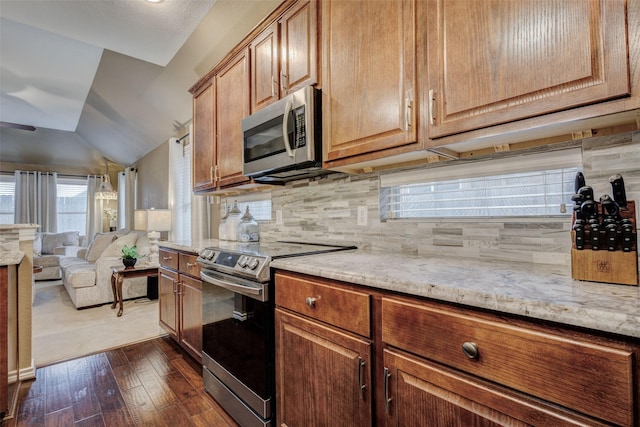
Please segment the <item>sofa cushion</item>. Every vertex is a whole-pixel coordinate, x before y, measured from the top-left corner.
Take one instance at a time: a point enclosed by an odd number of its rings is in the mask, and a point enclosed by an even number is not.
[[[95,264],[76,258],[75,257],[75,262],[67,264],[63,269],[64,279],[65,283],[74,288],[80,288],[94,286],[96,285],[96,277]]]
[[[67,231],[69,232],[53,233],[41,233],[42,243],[42,254],[51,254],[54,252],[54,248],[62,246],[79,246],[79,231]]]
[[[90,262],[94,262],[101,256],[104,251],[111,243],[116,237],[115,233],[111,232],[107,233],[100,233],[96,235],[86,251],[86,260]]]
[[[43,255],[38,257],[34,257],[33,261],[34,265],[37,265],[43,267],[55,266],[58,267],[60,263],[60,256],[56,255]]]
[[[136,245],[137,240],[138,236],[134,231],[132,233],[116,238],[103,252],[102,256],[107,257],[122,257],[122,249],[125,245],[129,247]]]

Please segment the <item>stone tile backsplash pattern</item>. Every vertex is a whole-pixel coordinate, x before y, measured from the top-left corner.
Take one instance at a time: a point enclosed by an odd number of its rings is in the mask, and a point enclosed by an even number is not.
[[[294,182],[272,190],[273,221],[261,224],[261,239],[268,241],[289,239],[316,242],[353,243],[360,247],[375,250],[387,250],[399,253],[423,255],[435,255],[570,266],[570,219],[545,219],[533,222],[512,219],[508,220],[392,220],[385,222],[379,221],[378,173],[358,175],[333,174],[319,180]],[[584,174],[588,185],[593,186],[596,199],[605,193],[610,193],[609,176],[619,172],[624,177],[627,195],[630,200],[640,201],[640,131],[582,140]],[[357,206],[367,206],[369,224],[365,227],[357,225]],[[276,225],[275,210],[283,210],[283,225]]]

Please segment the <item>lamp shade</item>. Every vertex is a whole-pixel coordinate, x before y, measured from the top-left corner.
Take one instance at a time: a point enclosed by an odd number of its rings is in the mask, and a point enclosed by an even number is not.
[[[167,209],[148,209],[146,210],[136,210],[134,216],[134,227],[136,230],[153,231],[171,231],[171,211]]]

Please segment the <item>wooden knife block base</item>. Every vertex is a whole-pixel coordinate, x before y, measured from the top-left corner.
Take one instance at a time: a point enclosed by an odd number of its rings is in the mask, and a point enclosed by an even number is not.
[[[575,248],[575,236],[573,230],[571,233],[572,242],[571,257],[572,278],[578,280],[630,285],[639,285],[638,264],[638,254],[637,231],[635,220],[635,202],[629,201],[626,211],[621,211],[622,218],[631,218],[633,223],[633,233],[634,243],[630,252],[623,252],[622,250],[608,251],[606,248],[593,251],[587,243],[584,250],[579,250]],[[604,241],[603,235],[600,241]]]

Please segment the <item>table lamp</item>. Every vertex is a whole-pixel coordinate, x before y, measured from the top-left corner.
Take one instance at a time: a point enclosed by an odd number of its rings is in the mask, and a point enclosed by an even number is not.
[[[147,235],[150,241],[150,245],[149,264],[159,264],[158,245],[158,241],[161,231],[171,231],[171,211],[167,209],[152,209],[140,210],[135,210],[134,224],[135,230],[143,230],[148,232]]]

